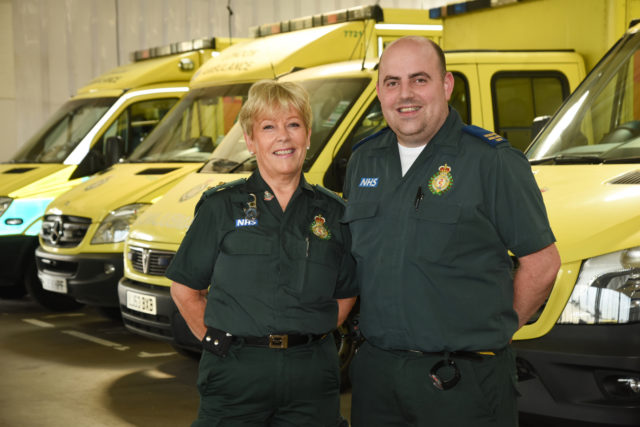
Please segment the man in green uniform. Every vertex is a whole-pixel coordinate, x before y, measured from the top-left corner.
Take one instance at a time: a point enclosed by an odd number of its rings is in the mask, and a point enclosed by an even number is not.
[[[390,44],[380,61],[377,91],[389,128],[363,142],[355,150],[348,167],[344,193],[348,201],[344,221],[350,225],[361,291],[360,327],[365,340],[352,363],[352,423],[354,427],[399,426],[513,426],[517,424],[515,360],[508,345],[512,336],[546,299],[561,264],[540,192],[525,157],[496,134],[462,123],[458,113],[447,105],[453,86],[453,76],[445,70],[444,55],[439,47],[425,38],[407,37]],[[514,275],[509,250],[517,257],[519,266]]]
[[[259,168],[250,177],[206,192],[196,208],[195,218],[167,272],[172,284],[172,297],[195,336],[201,339],[205,350],[201,358],[198,385],[201,401],[196,426],[310,426],[335,427],[341,423],[339,408],[339,368],[336,348],[331,333],[347,316],[357,293],[354,262],[349,250],[351,241],[348,227],[340,222],[345,205],[335,194],[306,182],[302,173],[302,166],[310,141],[311,112],[306,92],[297,84],[262,81],[253,86],[239,116],[250,151],[255,153]]]

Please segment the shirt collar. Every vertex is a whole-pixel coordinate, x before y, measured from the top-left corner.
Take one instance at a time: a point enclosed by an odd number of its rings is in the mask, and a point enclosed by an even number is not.
[[[453,108],[449,106],[449,113],[444,123],[428,144],[439,145],[447,148],[454,152],[457,152],[461,135],[462,121],[457,111]]]
[[[444,123],[438,131],[427,145],[437,145],[447,147],[445,151],[457,152],[462,131],[461,128],[463,124],[457,111],[453,108],[449,106],[449,113]],[[396,145],[398,144],[396,135],[391,129],[389,132],[383,136],[381,143],[371,149],[370,155],[375,156],[386,156],[386,152],[392,149],[396,152],[398,151]]]
[[[247,191],[256,193],[259,192],[268,191],[273,192],[269,186],[264,180],[261,175],[259,169],[256,169],[252,174],[247,180],[246,187]],[[301,173],[300,179],[298,187],[294,193],[295,194],[302,189],[304,193],[307,193],[313,197],[315,194],[315,190],[312,185],[307,182],[303,174]]]

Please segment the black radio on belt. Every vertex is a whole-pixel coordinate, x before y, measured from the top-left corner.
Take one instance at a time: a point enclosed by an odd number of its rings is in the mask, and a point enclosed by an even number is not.
[[[220,357],[226,357],[232,341],[233,337],[232,335],[216,328],[211,327],[207,327],[207,331],[202,341],[201,342],[204,349]]]

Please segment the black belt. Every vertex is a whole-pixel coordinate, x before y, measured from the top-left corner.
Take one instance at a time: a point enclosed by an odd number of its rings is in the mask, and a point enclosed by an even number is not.
[[[308,344],[319,340],[328,335],[326,334],[317,335],[315,334],[273,334],[263,337],[233,337],[233,342],[240,342],[248,346],[265,347],[279,349],[285,349],[291,347]]]

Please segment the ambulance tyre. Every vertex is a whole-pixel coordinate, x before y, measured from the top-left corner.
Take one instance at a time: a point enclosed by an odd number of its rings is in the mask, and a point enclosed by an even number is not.
[[[40,280],[37,275],[37,270],[34,258],[29,264],[25,277],[25,286],[32,299],[45,308],[52,311],[67,311],[76,310],[84,306],[79,302],[67,295],[51,292],[44,289]]]

